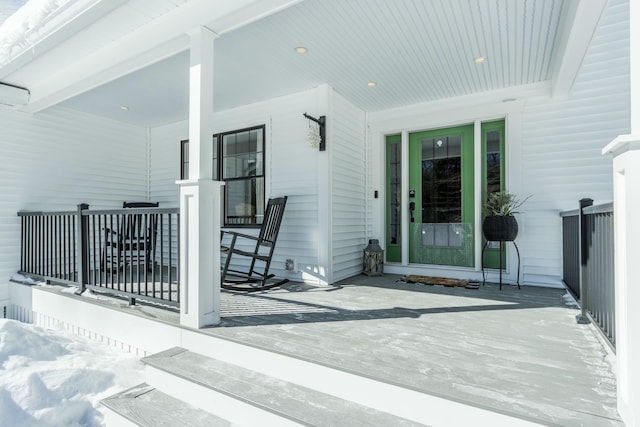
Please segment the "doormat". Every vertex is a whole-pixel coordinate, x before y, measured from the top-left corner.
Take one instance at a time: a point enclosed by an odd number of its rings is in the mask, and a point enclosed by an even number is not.
[[[463,279],[455,279],[439,277],[416,275],[407,275],[402,278],[404,282],[409,283],[417,283],[429,285],[440,285],[448,287],[465,287],[469,284],[469,280]]]

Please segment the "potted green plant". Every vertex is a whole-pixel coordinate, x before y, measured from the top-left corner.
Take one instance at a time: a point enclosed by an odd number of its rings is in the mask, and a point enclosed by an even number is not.
[[[486,216],[483,221],[482,230],[487,241],[513,241],[517,237],[518,231],[518,224],[514,214],[519,213],[517,209],[531,197],[531,195],[521,200],[513,194],[506,191],[490,193],[484,208]]]

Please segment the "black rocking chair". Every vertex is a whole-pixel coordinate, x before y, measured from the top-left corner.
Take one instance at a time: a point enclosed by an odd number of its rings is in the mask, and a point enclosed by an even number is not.
[[[269,268],[283,216],[287,197],[270,199],[266,208],[262,225],[258,237],[231,231],[222,231],[223,239],[226,233],[232,237],[229,246],[222,246],[221,251],[227,254],[221,274],[221,287],[230,290],[251,292],[274,288],[288,282],[288,279],[277,280],[273,282],[267,282],[275,276],[269,273]],[[248,271],[240,271],[229,268],[233,256],[238,256],[250,260]],[[236,244],[241,246],[241,242],[253,249],[237,249]]]
[[[102,270],[112,271],[121,269],[128,265],[144,266],[147,270],[151,269],[156,240],[158,214],[125,214],[117,231],[105,227],[105,243],[103,255],[103,260],[101,264]],[[123,208],[154,208],[160,205],[156,202],[123,202]]]

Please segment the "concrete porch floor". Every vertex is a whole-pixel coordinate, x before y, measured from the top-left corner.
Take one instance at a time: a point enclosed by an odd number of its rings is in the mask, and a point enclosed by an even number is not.
[[[476,290],[397,282],[400,276],[386,275],[382,277],[355,276],[328,288],[290,283],[281,288],[253,294],[222,292],[222,325],[200,331],[210,334],[448,399],[548,425],[559,426],[623,426],[616,411],[616,381],[612,365],[616,361],[592,325],[577,325],[574,317],[578,311],[563,289],[504,286],[501,292],[495,283]]]

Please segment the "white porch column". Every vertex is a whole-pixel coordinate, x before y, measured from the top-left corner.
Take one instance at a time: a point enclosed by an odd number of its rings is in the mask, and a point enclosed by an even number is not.
[[[640,338],[640,233],[640,222],[637,217],[640,212],[640,135],[640,28],[637,24],[640,20],[640,0],[630,0],[630,76],[631,134],[619,136],[603,149],[603,154],[613,154],[614,198],[615,268],[617,384],[618,411],[627,427],[640,427],[640,421]]]
[[[191,32],[190,65],[189,114],[189,179],[177,182],[180,186],[180,281],[181,285],[180,294],[181,305],[180,316],[180,323],[185,326],[196,328],[219,323],[220,319],[220,222],[221,182],[212,181],[213,81],[214,40],[216,35],[205,27],[201,27]]]
[[[637,216],[640,211],[640,141],[640,135],[624,135],[617,138],[605,148],[605,152],[613,154],[614,194],[614,225],[616,324],[617,390],[618,410],[627,427],[640,427],[640,351],[640,265],[640,223]]]

